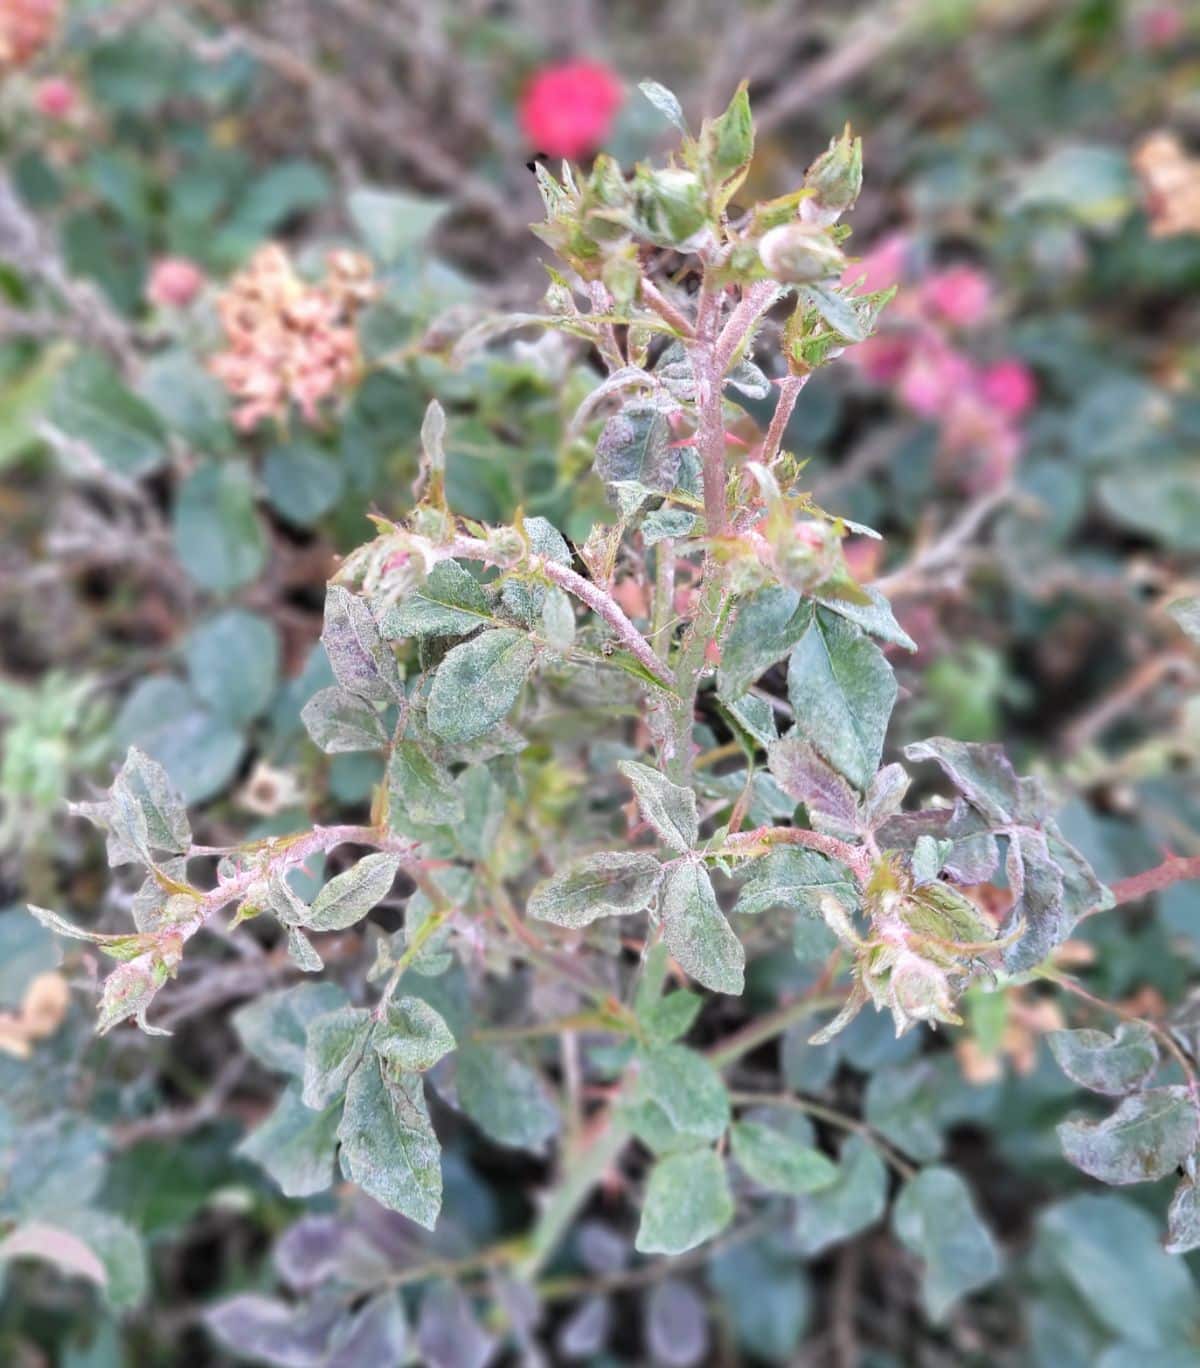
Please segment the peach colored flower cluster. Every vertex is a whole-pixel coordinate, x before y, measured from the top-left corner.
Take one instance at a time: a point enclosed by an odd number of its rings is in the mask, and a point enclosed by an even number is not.
[[[60,15],[60,0],[4,0],[0,5],[0,71],[25,65],[50,43],[56,32]]]
[[[262,246],[219,298],[217,304],[227,347],[211,360],[211,368],[238,404],[233,419],[241,430],[253,429],[264,417],[285,421],[293,404],[309,424],[319,423],[321,403],[346,391],[359,375],[360,355],[354,326],[358,313],[377,293],[370,263],[359,254],[338,250],[327,255],[325,279],[315,283],[304,280],[296,271],[286,251],[276,244]]]
[[[911,249],[907,236],[894,233],[845,275],[848,283],[865,274],[868,291],[899,284],[904,286],[884,314],[882,331],[847,352],[871,382],[889,386],[909,412],[940,423],[946,467],[955,481],[974,494],[996,487],[1009,477],[1019,458],[1023,443],[1021,421],[1036,400],[1036,385],[1030,369],[1017,358],[1007,357],[980,367],[962,347],[962,336],[984,323],[993,303],[993,284],[985,273],[969,265],[954,265],[905,286]]]

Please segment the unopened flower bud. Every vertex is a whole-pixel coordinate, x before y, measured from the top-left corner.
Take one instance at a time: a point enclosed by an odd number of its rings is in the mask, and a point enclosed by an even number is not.
[[[846,266],[844,254],[823,230],[797,222],[773,228],[764,235],[759,244],[759,254],[765,268],[775,279],[787,283],[811,283],[839,276]]]
[[[827,151],[815,160],[806,174],[805,184],[822,209],[843,212],[851,208],[858,198],[863,183],[861,138],[853,138],[848,124],[842,134],[832,140]]]
[[[889,988],[890,1004],[899,1035],[914,1021],[939,1021],[956,1024],[961,1020],[954,1011],[954,1002],[945,970],[910,951],[903,951],[892,969]]]
[[[147,285],[147,295],[151,302],[161,307],[185,307],[190,304],[204,284],[204,274],[196,264],[184,258],[170,257],[161,259],[154,264]]]

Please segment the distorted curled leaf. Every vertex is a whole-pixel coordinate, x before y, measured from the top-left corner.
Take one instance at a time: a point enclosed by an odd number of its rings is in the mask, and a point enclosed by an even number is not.
[[[698,840],[699,825],[695,793],[691,789],[674,784],[658,771],[639,762],[621,761],[618,767],[633,786],[642,815],[669,847],[680,852],[691,850]]]
[[[321,890],[313,901],[306,924],[309,929],[320,931],[342,930],[358,921],[370,911],[390,890],[400,864],[400,856],[380,852],[365,856],[349,869],[330,880]]]
[[[669,493],[678,479],[681,452],[670,443],[670,431],[665,415],[658,408],[648,405],[634,404],[614,415],[606,422],[596,446],[595,462],[597,474],[608,483],[636,483],[651,492]]]
[[[383,638],[366,601],[340,585],[330,584],[327,589],[323,630],[321,640],[338,684],[351,695],[376,703],[392,703],[402,692],[395,655]]]
[[[1200,1247],[1200,1193],[1191,1177],[1184,1177],[1172,1198],[1168,1212],[1166,1251],[1171,1254],[1188,1253]]]
[[[1173,1086],[1151,1089],[1126,1098],[1112,1115],[1099,1122],[1076,1120],[1063,1122],[1056,1128],[1066,1159],[1090,1176],[1115,1186],[1156,1180],[1174,1171],[1192,1152],[1200,1135],[1200,1122],[1193,1102],[1186,1088]]]
[[[639,912],[647,906],[662,878],[662,865],[648,852],[617,851],[598,853],[575,860],[563,871],[538,885],[531,895],[528,904],[528,915],[563,927],[581,928],[601,917]]]
[[[723,1161],[713,1150],[701,1148],[668,1155],[657,1161],[650,1174],[635,1246],[640,1253],[681,1254],[720,1233],[733,1218],[734,1208]]]
[[[403,997],[390,1001],[372,1039],[372,1046],[378,1055],[395,1069],[416,1072],[424,1072],[434,1067],[444,1056],[455,1048],[455,1038],[441,1014],[427,1002],[415,997]]]
[[[782,790],[790,797],[804,804],[814,825],[820,830],[830,826],[838,830],[854,832],[858,824],[858,804],[856,796],[845,780],[828,765],[808,742],[793,733],[773,743],[768,749],[768,763],[771,773]]]
[[[378,714],[370,704],[335,685],[315,693],[301,710],[301,719],[313,742],[326,754],[336,754],[375,750],[386,744],[387,734]]]
[[[466,743],[484,735],[504,719],[515,703],[534,659],[534,647],[527,634],[510,628],[495,628],[451,649],[438,667],[428,698],[428,719],[431,729],[445,741],[456,744]]]
[[[673,867],[665,879],[661,901],[664,940],[671,955],[694,980],[714,991],[740,995],[744,985],[745,951],[718,905],[707,870],[697,863],[685,861]]]
[[[371,1033],[372,1021],[370,1012],[364,1009],[345,1006],[315,1018],[308,1023],[305,1052],[302,1096],[305,1106],[322,1110],[344,1091],[350,1076],[361,1058]]]
[[[1047,1041],[1060,1067],[1066,1075],[1081,1086],[1106,1095],[1119,1096],[1137,1089],[1158,1066],[1158,1050],[1153,1034],[1148,1026],[1141,1022],[1122,1022],[1113,1035],[1094,1029],[1062,1030],[1048,1033]]]

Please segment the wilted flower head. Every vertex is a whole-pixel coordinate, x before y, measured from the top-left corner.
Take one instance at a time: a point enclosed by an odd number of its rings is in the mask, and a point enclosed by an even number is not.
[[[580,60],[542,68],[532,78],[522,93],[519,108],[520,121],[526,136],[537,150],[548,156],[575,160],[598,148],[608,135],[613,119],[624,98],[620,79],[606,66],[597,62]]]
[[[185,258],[170,257],[159,259],[152,268],[147,284],[146,293],[149,300],[160,307],[185,307],[193,300],[204,284],[204,274],[198,265]]]
[[[298,406],[306,422],[316,424],[323,401],[346,391],[357,375],[360,357],[354,324],[359,311],[376,293],[370,265],[361,255],[342,250],[328,255],[326,277],[314,284],[299,277],[285,249],[270,243],[260,249],[217,301],[227,347],[212,360],[211,369],[238,402],[234,422],[245,431],[266,417],[286,420],[290,404]]]
[[[60,0],[5,0],[0,7],[0,71],[25,65],[35,57],[52,40],[58,25],[60,13]]]

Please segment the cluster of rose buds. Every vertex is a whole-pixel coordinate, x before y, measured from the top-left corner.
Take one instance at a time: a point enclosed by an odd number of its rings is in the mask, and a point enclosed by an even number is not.
[[[835,1036],[869,1002],[891,1013],[899,1036],[917,1022],[962,1024],[955,1008],[956,996],[971,978],[983,954],[1004,948],[1023,929],[999,939],[994,922],[963,893],[935,877],[921,879],[894,856],[880,860],[865,890],[866,936],[858,934],[850,914],[837,898],[826,894],[821,903],[824,919],[855,959],[854,987],[841,1014],[813,1038],[818,1044]]]
[[[24,66],[52,41],[58,26],[60,14],[60,0],[5,0],[0,6],[0,72]]]
[[[356,316],[377,292],[369,261],[354,252],[338,251],[328,254],[326,278],[316,284],[304,280],[296,271],[284,248],[270,243],[259,250],[220,297],[217,304],[227,347],[212,359],[211,368],[237,402],[235,424],[244,431],[254,428],[264,417],[286,422],[290,406],[296,406],[308,424],[319,423],[321,403],[349,390],[359,373],[360,359],[355,327]]]
[[[1037,398],[1032,371],[1017,358],[1005,357],[990,365],[978,366],[962,347],[960,337],[985,322],[994,300],[990,278],[971,265],[955,265],[930,275],[900,292],[887,311],[881,332],[847,352],[871,382],[891,386],[901,403],[913,414],[940,422],[946,466],[956,482],[973,494],[1000,486],[1011,475],[1023,447],[1021,421]],[[907,237],[894,233],[860,263],[848,269],[846,283],[865,275],[865,289],[876,290],[904,282],[910,249]]]
[[[539,69],[533,76],[522,93],[519,106],[519,117],[525,135],[538,153],[553,158],[578,159],[596,150],[608,136],[614,117],[624,98],[621,82],[609,68],[597,62],[579,60]]]

